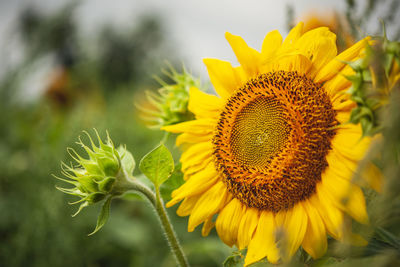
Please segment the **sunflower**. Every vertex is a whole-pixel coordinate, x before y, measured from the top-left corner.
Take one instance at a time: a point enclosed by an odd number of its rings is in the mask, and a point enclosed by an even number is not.
[[[226,36],[241,66],[234,67],[228,62],[215,59],[205,59],[204,62],[218,96],[207,94],[194,87],[190,89],[189,110],[195,114],[194,120],[164,127],[167,132],[180,133],[176,142],[184,151],[181,157],[182,168],[186,182],[172,193],[172,200],[166,204],[170,207],[182,201],[176,213],[181,216],[189,216],[188,231],[192,231],[203,222],[202,235],[207,235],[214,226],[222,241],[230,246],[236,245],[240,249],[247,249],[245,266],[265,258],[272,263],[290,259],[300,246],[315,259],[322,256],[327,248],[327,234],[338,240],[344,240],[348,229],[345,218],[348,214],[360,223],[368,223],[364,196],[360,187],[352,182],[352,176],[359,160],[363,157],[370,144],[370,138],[362,138],[361,126],[341,123],[347,122],[354,104],[344,92],[352,85],[345,76],[354,72],[345,62],[356,60],[361,57],[368,37],[337,56],[336,37],[326,26],[303,32],[303,22],[299,24],[290,31],[284,42],[278,31],[272,31],[266,35],[260,52],[248,47],[241,37],[227,33]]]

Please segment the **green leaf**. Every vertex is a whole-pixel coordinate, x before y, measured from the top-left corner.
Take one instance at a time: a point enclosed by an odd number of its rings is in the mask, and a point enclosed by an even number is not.
[[[123,169],[130,175],[132,175],[136,165],[135,162],[135,161],[131,153],[123,146],[119,146],[117,150],[119,155],[121,159],[121,164]]]
[[[156,187],[158,187],[168,179],[172,173],[174,169],[174,162],[171,154],[168,149],[163,145],[165,144],[160,144],[160,145],[143,157],[139,165],[140,170],[153,182]]]
[[[176,164],[173,172],[169,179],[164,183],[160,189],[161,191],[162,196],[164,200],[168,200],[171,199],[171,195],[172,191],[176,189],[182,185],[184,183],[183,174],[181,170],[181,163],[177,163],[179,164]]]
[[[100,213],[97,220],[97,224],[95,230],[87,236],[90,236],[94,234],[100,230],[105,224],[107,221],[109,217],[112,197],[110,196],[111,197],[107,198],[103,205]]]

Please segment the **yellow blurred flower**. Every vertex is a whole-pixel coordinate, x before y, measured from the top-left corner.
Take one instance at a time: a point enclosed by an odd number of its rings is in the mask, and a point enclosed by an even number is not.
[[[351,33],[350,28],[347,22],[344,17],[337,13],[331,10],[332,11],[312,11],[308,13],[301,17],[299,21],[304,21],[304,31],[308,31],[320,27],[328,27],[332,32],[336,34],[337,38],[337,42],[338,50],[342,51],[354,44],[355,40]]]

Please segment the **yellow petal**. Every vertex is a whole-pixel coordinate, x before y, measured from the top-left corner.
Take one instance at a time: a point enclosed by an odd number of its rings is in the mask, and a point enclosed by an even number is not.
[[[269,32],[264,39],[262,46],[261,53],[262,62],[265,62],[275,55],[275,54],[280,47],[282,43],[282,37],[279,32],[280,31],[275,30],[270,32]]]
[[[182,163],[182,169],[186,171],[188,165],[193,165],[201,163],[205,159],[211,157],[212,151],[212,146],[211,142],[202,142],[204,143],[200,143],[192,145],[187,149],[183,152],[180,160]]]
[[[248,246],[251,239],[256,229],[257,225],[259,221],[259,211],[255,208],[247,208],[245,211],[239,226],[238,235],[238,239],[237,241],[239,250],[246,248]]]
[[[286,71],[290,72],[295,71],[301,75],[306,74],[307,74],[312,67],[312,64],[310,60],[303,55],[297,53],[295,54],[286,54],[282,56],[276,57],[274,61],[269,62],[261,67],[261,70],[263,73],[275,71]]]
[[[185,143],[194,144],[194,143],[209,142],[207,141],[211,142],[212,136],[210,135],[201,135],[189,133],[181,133],[176,139],[176,145],[179,146]]]
[[[343,215],[341,211],[336,207],[328,197],[328,196],[324,195],[320,189],[323,185],[319,184],[317,186],[317,194],[313,195],[310,199],[310,203],[317,209],[325,225],[326,229],[331,236],[339,241],[343,236]]]
[[[349,161],[349,160],[345,158],[340,156],[340,154],[333,152],[335,151],[330,151],[326,157],[329,166],[327,170],[333,174],[331,175],[334,175],[343,179],[346,179],[350,181],[352,180],[355,170],[356,172],[357,165],[355,161]]]
[[[282,47],[283,49],[292,47],[295,42],[300,38],[303,33],[304,22],[299,22],[289,33],[287,37],[285,39],[282,45]]]
[[[325,82],[323,86],[328,94],[331,98],[333,100],[335,100],[335,96],[344,92],[342,91],[348,90],[352,84],[350,80],[346,78],[346,76],[350,76],[354,74],[354,72],[351,67],[348,64],[347,66],[343,68],[343,70],[331,79],[330,80]]]
[[[350,245],[363,247],[364,246],[368,245],[368,241],[365,240],[361,235],[354,233],[349,233],[347,239],[348,240],[344,240],[345,242],[350,244]]]
[[[300,37],[296,43],[295,47],[312,62],[313,66],[313,74],[310,74],[312,77],[323,67],[335,57],[337,53],[336,42],[336,35],[330,31],[327,27],[321,27],[312,30],[305,33]]]
[[[165,126],[161,128],[163,130],[174,133],[181,133],[185,132],[200,135],[205,135],[212,134],[213,131],[216,124],[216,119],[208,118],[204,118],[200,119],[189,121],[184,122],[172,125]]]
[[[243,38],[239,36],[233,35],[227,32],[225,35],[226,38],[230,44],[239,62],[243,68],[249,76],[254,76],[259,73],[259,66],[261,65],[260,58],[260,53],[254,49],[249,47],[243,39]]]
[[[300,245],[303,241],[304,237],[307,227],[308,220],[307,215],[302,205],[298,202],[293,208],[286,211],[280,212],[275,215],[275,217],[278,229],[281,228],[282,232],[281,238],[282,245],[280,249],[280,252],[284,260],[290,260],[290,259],[298,249]],[[277,240],[278,243],[281,240]]]
[[[321,192],[327,197],[331,197],[331,199],[335,206],[342,210],[346,212],[352,217],[359,222],[364,224],[368,223],[368,216],[366,210],[366,206],[364,197],[363,193],[359,187],[353,184],[348,180],[343,179],[338,177],[328,170],[322,176],[322,185],[324,185],[320,187]]]
[[[344,156],[345,158],[356,161],[361,160],[365,155],[371,143],[371,137],[366,137],[362,138],[362,130],[360,125],[346,124],[341,127],[337,132],[332,141],[332,146],[334,151]]]
[[[221,109],[224,103],[221,99],[216,96],[207,94],[201,91],[195,87],[191,87],[189,93],[189,98],[188,109],[196,115],[196,118],[213,118],[217,119],[219,115]]]
[[[178,215],[183,217],[186,216],[190,215],[190,214],[193,209],[199,198],[199,196],[190,196],[192,197],[188,197],[183,200],[176,212]],[[168,208],[176,204],[173,200],[170,200],[166,205],[167,209]]]
[[[225,206],[226,202],[229,201],[228,197],[228,193],[226,187],[223,182],[219,181],[207,191],[201,195],[201,196],[193,209],[191,214],[189,218],[188,229],[189,232],[192,232],[195,228],[209,217],[219,212],[220,209]]]
[[[371,188],[380,193],[382,192],[383,180],[384,179],[382,171],[372,162],[369,162],[365,167],[362,174],[363,179],[368,183]]]
[[[222,210],[218,216],[216,223],[216,229],[219,236],[223,242],[229,246],[236,244],[239,226],[243,215],[243,206],[239,200],[234,197]]]
[[[194,174],[201,171],[207,166],[211,163],[213,162],[213,160],[211,154],[206,153],[202,160],[198,161],[188,164],[185,163],[187,162],[182,162],[182,166],[181,170],[183,171],[184,175],[184,180],[188,180],[189,177]],[[195,157],[199,156],[199,158],[203,157],[199,154]]]
[[[327,240],[325,226],[318,212],[312,204],[307,200],[302,203],[307,213],[308,217],[308,223],[307,228],[302,244],[302,246],[306,252],[312,256],[315,259],[322,257],[326,253],[327,247]]]
[[[207,218],[204,223],[202,229],[202,235],[203,237],[208,236],[210,232],[215,225],[215,222],[212,221],[213,216],[211,216]]]
[[[364,224],[368,224],[369,222],[364,195],[360,187],[356,186],[353,186],[350,190],[352,191],[351,192],[347,199],[346,199],[344,203],[343,210],[345,211],[353,218],[357,221]]]
[[[350,118],[350,115],[351,113],[347,111],[337,111],[336,118],[337,119],[339,123],[343,124],[344,123],[349,122]]]
[[[347,112],[351,112],[351,111],[355,106],[356,108],[356,104],[354,101],[350,100],[350,98],[346,96],[347,97],[338,97],[338,99],[336,101],[332,102],[333,106],[333,109],[337,111]]]
[[[241,79],[237,73],[236,69],[232,67],[232,66],[229,62],[216,59],[207,58],[203,60],[207,68],[209,75],[211,81],[218,95],[225,99],[230,97],[233,92],[239,88],[242,84]]]
[[[364,49],[366,45],[370,39],[370,37],[367,37],[362,40],[358,42],[351,47],[347,49],[333,59],[321,69],[314,79],[314,81],[318,83],[329,80],[339,72],[343,67],[347,65],[345,62],[357,60],[360,55]]]
[[[280,258],[279,252],[275,242],[275,235],[276,227],[275,223],[274,216],[271,212],[266,211],[262,211],[260,215],[259,221],[257,227],[253,237],[250,241],[248,248],[247,253],[245,260],[245,267],[266,257],[267,257],[268,261],[274,264],[278,262]]]
[[[205,169],[195,174],[191,175],[189,179],[180,187],[172,192],[171,196],[178,202],[182,199],[189,196],[200,194],[208,189],[218,181],[219,175],[215,169],[214,164],[209,164]]]

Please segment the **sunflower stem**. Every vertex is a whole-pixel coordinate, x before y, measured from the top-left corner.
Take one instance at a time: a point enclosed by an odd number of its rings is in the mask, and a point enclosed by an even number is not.
[[[189,267],[189,265],[185,255],[174,230],[167,213],[158,187],[155,188],[155,193],[147,186],[143,184],[136,180],[129,178],[125,185],[128,190],[132,190],[137,192],[141,194],[146,197],[148,201],[152,204],[160,221],[163,231],[166,236],[171,250],[177,262],[178,266],[185,267]]]
[[[168,243],[169,241],[170,248],[173,253],[178,264],[182,267],[188,267],[189,265],[186,257],[180,244],[172,225],[168,216],[158,187],[156,187],[156,207],[155,207],[161,223],[163,227],[164,232],[167,237]]]

